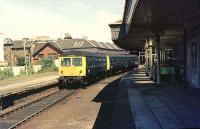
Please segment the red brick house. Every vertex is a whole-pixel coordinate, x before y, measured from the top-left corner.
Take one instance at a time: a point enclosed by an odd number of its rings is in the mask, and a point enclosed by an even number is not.
[[[43,58],[50,58],[57,59],[60,53],[61,55],[62,51],[63,50],[60,50],[58,46],[55,46],[56,44],[52,42],[48,43],[40,43],[34,44],[36,45],[32,47],[35,47],[33,53],[32,58],[33,56],[33,61],[32,59],[33,64],[38,64],[40,59]]]

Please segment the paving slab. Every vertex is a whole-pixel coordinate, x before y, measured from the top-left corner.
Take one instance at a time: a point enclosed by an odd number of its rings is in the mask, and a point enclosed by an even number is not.
[[[129,102],[134,119],[135,124],[137,129],[177,129],[196,128],[200,128],[200,92],[196,92],[195,89],[191,90],[188,88],[178,85],[168,84],[162,85],[164,86],[159,87],[152,81],[146,77],[142,77],[143,69],[142,71],[138,70],[126,76],[125,81],[129,81],[129,83],[125,83],[128,89],[128,96]]]

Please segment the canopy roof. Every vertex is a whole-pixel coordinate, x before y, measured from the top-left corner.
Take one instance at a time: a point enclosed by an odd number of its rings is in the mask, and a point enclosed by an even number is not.
[[[184,5],[185,0],[126,0],[126,2],[124,12],[123,22],[122,24],[118,26],[119,30],[118,38],[113,39],[116,44],[121,47],[126,49],[133,50],[139,50],[143,48],[146,39],[150,37],[152,37],[157,33],[161,34],[161,42],[167,42],[171,41],[180,40],[182,39],[184,33],[182,25],[183,22],[185,17],[185,3]],[[116,24],[110,24],[111,29],[115,29],[116,31]]]

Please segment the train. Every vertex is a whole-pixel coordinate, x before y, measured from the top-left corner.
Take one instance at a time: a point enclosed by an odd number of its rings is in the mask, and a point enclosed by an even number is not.
[[[69,52],[65,52],[60,55],[58,61],[59,61],[58,65],[59,65],[58,69],[59,73],[59,88],[72,88],[76,87],[77,88],[81,85],[87,85],[92,83],[105,77],[111,76],[115,74],[128,71],[136,67],[137,56],[136,55],[122,54],[110,54],[94,53],[90,52],[74,51],[67,51]]]

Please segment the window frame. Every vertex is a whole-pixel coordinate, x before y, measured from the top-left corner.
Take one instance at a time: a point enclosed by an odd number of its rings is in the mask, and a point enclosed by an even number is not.
[[[57,59],[58,57],[57,53],[49,53],[48,56],[48,58]]]
[[[191,69],[195,70],[200,69],[200,25],[196,24],[192,26],[190,32],[190,65]]]
[[[72,66],[72,60],[73,59],[69,58],[64,57],[66,58],[61,58],[61,66],[64,67],[68,67]],[[64,66],[63,63],[65,59],[69,59],[70,62],[67,66],[67,62]]]
[[[71,60],[72,66],[78,67],[81,67],[83,64],[82,58],[80,57],[75,57],[77,58],[72,58],[72,62]],[[79,60],[79,64],[77,65],[78,64],[74,64],[75,59],[77,61],[78,60]],[[76,63],[77,63],[78,62],[76,62]]]

